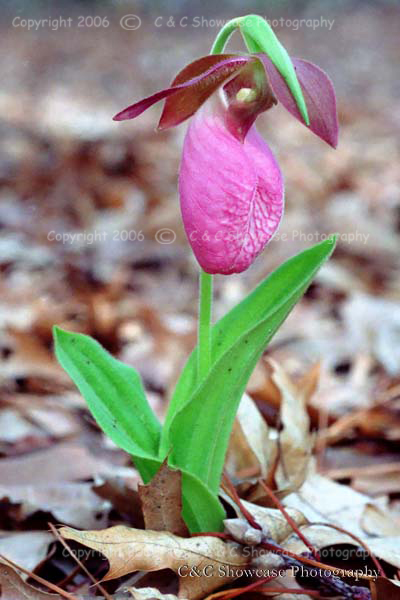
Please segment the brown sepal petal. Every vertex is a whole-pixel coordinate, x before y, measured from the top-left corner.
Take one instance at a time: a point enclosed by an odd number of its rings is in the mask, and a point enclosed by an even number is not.
[[[293,58],[292,60],[306,102],[310,123],[309,128],[319,137],[335,148],[338,142],[338,121],[336,103],[336,98],[332,82],[326,73],[316,65],[303,59]],[[285,81],[271,61],[265,54],[257,54],[259,58],[263,63],[273,90],[278,99],[291,114],[304,124],[296,103]]]
[[[198,109],[226,80],[244,67],[250,62],[254,62],[254,58],[248,56],[232,55],[210,55],[201,58],[186,66],[176,77],[171,85],[171,89],[178,88],[177,92],[167,98],[163,110],[157,129],[164,129],[178,125],[195,113]]]

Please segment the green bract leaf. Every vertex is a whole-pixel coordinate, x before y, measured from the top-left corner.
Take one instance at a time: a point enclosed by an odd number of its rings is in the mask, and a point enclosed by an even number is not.
[[[218,489],[228,441],[238,404],[251,374],[266,345],[307,288],[319,268],[332,252],[335,245],[335,239],[329,239],[305,251],[285,262],[255,289],[249,296],[226,315],[213,327],[212,344],[212,369],[196,388],[196,370],[197,350],[193,351],[184,369],[171,402],[164,427],[161,445],[161,453],[171,449],[170,462],[196,475],[216,494]]]
[[[92,414],[105,433],[120,447],[132,455],[149,459],[157,458],[159,446],[161,427],[147,401],[139,375],[133,368],[120,362],[109,354],[97,341],[86,335],[64,331],[54,326],[55,351],[58,361],[72,379],[85,399]]]

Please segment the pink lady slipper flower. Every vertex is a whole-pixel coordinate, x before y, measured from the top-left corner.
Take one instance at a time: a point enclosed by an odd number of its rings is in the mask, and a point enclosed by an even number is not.
[[[158,128],[163,129],[177,125],[194,115],[186,133],[179,175],[179,186],[181,209],[186,234],[200,266],[208,273],[228,274],[241,272],[248,268],[277,231],[284,209],[284,189],[281,171],[269,147],[256,130],[254,123],[257,116],[272,107],[279,100],[291,114],[304,123],[296,103],[283,77],[264,53],[249,55],[222,54],[205,56],[186,66],[176,77],[169,87],[128,107],[113,118],[118,121],[135,118],[152,105],[162,99],[166,100]],[[335,95],[331,82],[323,71],[308,61],[292,59],[308,111],[310,130],[332,146],[336,148],[338,132]]]

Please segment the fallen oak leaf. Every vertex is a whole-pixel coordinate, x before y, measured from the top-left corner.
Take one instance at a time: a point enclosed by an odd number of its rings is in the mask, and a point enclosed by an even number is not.
[[[400,568],[400,537],[394,527],[392,537],[367,537],[362,527],[362,519],[366,505],[374,505],[372,499],[346,486],[332,481],[327,478],[315,473],[311,473],[299,491],[285,498],[285,506],[295,507],[304,514],[309,522],[324,522],[341,527],[365,542],[373,554],[381,560]],[[326,534],[326,546],[336,543],[345,543],[354,544],[350,537],[343,534],[336,533],[332,530],[330,534]],[[315,528],[311,527],[306,536],[312,541],[316,533]],[[333,542],[334,536],[342,536],[341,541]],[[297,548],[299,552],[305,551],[305,546],[303,549]],[[322,548],[313,542],[316,547]],[[342,538],[347,538],[347,542]]]
[[[37,485],[33,484],[0,485],[0,501],[6,498],[12,507],[18,505],[18,520],[25,520],[37,511],[41,511],[51,513],[57,522],[76,527],[99,528],[106,526],[110,505],[107,501],[103,501],[92,489],[92,484],[84,482],[57,482],[41,483],[39,481]]]
[[[372,504],[367,504],[361,516],[360,525],[367,534],[375,536],[400,536],[400,522],[391,516],[390,512],[384,510],[379,506]]]
[[[321,550],[327,546],[341,545],[349,545],[358,546],[350,535],[336,530],[333,530],[326,525],[322,524],[317,525],[313,523],[314,524],[306,525],[301,528],[303,532],[311,542],[316,549]],[[304,552],[308,552],[308,548],[295,532],[292,532],[282,543],[283,548],[293,553],[300,554]],[[328,557],[322,552],[321,557],[322,561]]]
[[[182,517],[182,478],[180,470],[170,468],[166,460],[148,485],[140,485],[138,488],[139,495],[142,507],[146,530],[161,531],[168,531],[178,536],[186,537],[190,534]]]
[[[306,409],[307,395],[307,390],[296,387],[284,370],[277,362],[269,359],[269,364],[273,367],[272,380],[281,393],[281,419],[283,430],[280,435],[280,459],[277,471],[275,475],[279,492],[286,494],[298,489],[305,480],[312,450],[312,437],[310,433],[310,420]]]
[[[301,531],[320,553],[322,561],[327,560],[333,556],[345,559],[346,557],[340,549],[333,555],[331,547],[338,545],[347,545],[354,546],[354,552],[352,556],[362,558],[369,553],[357,543],[351,535],[331,528],[328,522],[326,525],[322,524],[313,524],[301,526]],[[384,561],[399,569],[400,567],[400,537],[382,538],[369,538],[360,536],[360,541],[368,546],[368,550],[379,559]],[[292,553],[300,554],[309,551],[302,541],[298,538],[296,534],[292,534],[280,544],[284,548]],[[380,574],[375,566],[375,573],[371,573],[372,577]],[[347,559],[350,555],[347,552]],[[327,552],[323,548],[328,548]]]
[[[79,598],[65,591],[56,585],[52,583],[47,581],[33,572],[31,572],[20,566],[16,564],[12,561],[6,557],[0,554],[0,568],[5,566],[6,567],[16,569],[27,575],[42,585],[48,588],[57,592],[58,596],[50,595],[50,597],[64,598],[67,600],[80,600]],[[35,600],[35,597],[28,596],[28,598],[32,598],[32,600]],[[7,600],[11,600],[12,599],[7,597],[6,596]],[[23,600],[25,600],[26,596],[23,596]],[[16,598],[16,600],[20,600],[20,598]]]
[[[268,530],[263,528],[265,532],[265,537],[258,546],[263,550],[268,550],[267,554],[256,549],[256,555],[251,565],[269,569],[285,565],[303,569],[308,574],[307,577],[314,576],[310,571],[309,566],[316,567],[320,570],[318,577],[322,586],[330,592],[334,592],[335,597],[339,593],[346,592],[346,598],[352,597],[352,587],[339,579],[338,575],[359,579],[374,579],[378,574],[383,571],[376,560],[376,563],[379,569],[377,573],[369,570],[370,574],[352,570],[340,569],[335,573],[336,569],[326,564],[321,563],[320,560],[311,560],[307,555],[307,551],[303,550],[302,554],[287,549],[287,540],[281,545],[276,543],[269,535]],[[299,529],[292,518],[288,515],[287,511],[282,511],[282,505],[280,509],[284,514],[284,516],[291,528],[295,530],[294,535],[289,536],[289,544],[293,537],[295,542],[308,549],[312,548],[314,554],[314,544]],[[283,563],[279,564],[271,564],[271,553],[277,554],[283,558]],[[357,596],[358,600],[370,600],[369,596],[364,599]],[[334,575],[326,575],[326,571],[332,571]],[[360,544],[368,551],[364,543],[359,540]],[[239,528],[239,533],[243,533],[243,528]],[[342,536],[344,532],[340,529],[339,532]],[[239,518],[233,521],[241,521]],[[230,524],[226,520],[225,525]],[[336,529],[335,534],[339,533]]]
[[[92,486],[93,492],[98,496],[111,504],[123,517],[123,521],[129,523],[129,525],[140,529],[144,527],[144,521],[141,509],[141,505],[136,482],[119,476],[112,477],[108,476],[98,484]],[[98,526],[91,526],[86,523],[85,525],[78,525],[65,519],[59,522],[75,527],[95,529]],[[106,524],[99,527],[101,530]]]
[[[53,542],[53,538],[50,533],[43,531],[26,531],[24,532],[3,532],[0,536],[0,554],[4,556],[7,560],[10,560],[30,571],[35,569],[47,556],[49,545]],[[26,551],[29,547],[29,552]]]
[[[39,450],[23,456],[1,459],[0,464],[0,479],[3,486],[31,485],[65,483],[63,482],[83,480],[92,478],[95,474],[112,473],[112,466],[105,461],[94,457],[84,446],[74,442],[72,443],[66,442],[54,445],[44,450]]]
[[[179,575],[179,598],[186,598],[196,600],[240,576],[241,570],[248,562],[249,558],[242,554],[240,545],[233,543],[227,543],[218,538],[209,536],[197,536],[190,538],[182,538],[167,532],[133,529],[121,525],[98,531],[80,531],[67,527],[61,527],[60,534],[65,538],[73,540],[102,553],[108,559],[110,567],[103,581],[121,577],[134,571],[155,571],[169,568]],[[201,575],[194,577],[186,577],[191,570]]]
[[[270,439],[268,426],[261,414],[255,402],[245,393],[240,402],[229,444],[227,459],[229,466],[228,470],[237,473],[244,469],[247,471],[253,469],[263,477],[266,477],[275,459],[276,449],[276,443]]]
[[[364,476],[363,474],[355,475],[352,479],[352,487],[359,492],[367,494],[371,496],[379,496],[391,494],[398,494],[400,490],[400,468],[398,463],[394,469],[388,469],[386,473],[384,468],[382,473],[378,472],[372,475],[366,473]]]
[[[284,516],[278,509],[259,506],[246,501],[242,500],[242,504],[262,528],[265,531],[269,531],[269,537],[273,539],[275,542],[280,543],[293,533],[293,529]],[[286,511],[298,527],[306,524],[307,520],[301,512],[296,509],[290,508],[286,508]]]
[[[13,568],[2,563],[0,563],[0,598],[7,600],[54,600],[61,597],[57,594],[52,594],[38,590],[23,581]]]
[[[316,561],[320,560],[318,554],[312,545],[303,534],[297,525],[288,512],[274,493],[262,480],[260,483],[265,490],[268,496],[275,505],[277,509],[279,509],[289,525],[291,526],[293,530],[308,548]]]
[[[298,491],[287,496],[284,501],[284,506],[298,509],[311,522],[325,521],[338,525],[343,528],[362,538],[364,533],[359,524],[366,504],[373,502],[371,498],[354,490],[348,486],[340,484],[316,473],[315,474],[311,468],[306,480]]]
[[[228,535],[232,536],[234,540],[242,544],[254,546],[260,544],[263,538],[263,531],[260,529],[256,529],[250,525],[248,521],[244,518],[231,518],[224,520],[225,529]]]
[[[19,377],[27,378],[32,377],[54,382],[56,386],[62,386],[68,383],[68,379],[55,363],[52,354],[38,338],[32,335],[27,331],[20,330],[11,326],[8,330],[12,352],[9,360],[1,364],[1,374],[4,379],[16,379]]]
[[[394,566],[398,569],[400,569],[400,536],[396,536],[388,537],[380,537],[368,539],[368,544],[371,551],[380,559]]]
[[[92,575],[86,567],[80,560],[73,552],[67,543],[58,532],[52,523],[48,523],[49,527],[53,534],[56,538],[63,546],[69,553],[74,560],[81,569],[89,578],[92,582],[104,596],[105,600],[112,600],[111,596],[108,593],[101,585]]]
[[[178,600],[177,596],[173,594],[164,594],[156,588],[146,587],[148,588],[135,588],[131,587],[126,589],[132,596],[136,600]]]
[[[326,526],[335,530],[342,533],[349,535],[357,544],[363,548],[365,552],[369,555],[377,569],[378,572],[381,576],[386,577],[385,573],[382,566],[374,554],[371,550],[366,541],[340,527],[333,524],[328,523]],[[311,525],[324,525],[323,523],[319,524],[319,522]]]
[[[280,418],[283,428],[279,436],[278,448],[271,455],[267,477],[264,478],[271,488],[277,485],[276,495],[281,498],[299,489],[305,480],[309,469],[313,442],[313,437],[310,433],[310,419],[307,409],[308,402],[316,387],[318,380],[319,370],[316,368],[312,377],[308,380],[295,384],[279,363],[269,358],[267,362],[271,371],[270,382],[278,396],[278,405],[280,409]],[[271,502],[263,487],[257,482],[246,498],[252,502],[269,506]]]

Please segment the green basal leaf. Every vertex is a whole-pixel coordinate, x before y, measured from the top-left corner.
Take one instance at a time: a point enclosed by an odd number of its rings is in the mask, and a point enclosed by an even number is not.
[[[149,459],[158,457],[161,426],[148,404],[139,375],[134,369],[111,356],[97,341],[86,335],[64,331],[54,326],[55,353],[59,362],[74,382],[85,399],[92,414],[102,429],[118,446],[132,455]]]
[[[190,473],[186,470],[181,468],[182,476],[182,498],[183,504],[182,515],[191,533],[219,531],[223,531],[223,521],[226,517],[226,513],[217,497],[217,493],[213,493],[195,474]],[[170,463],[173,468],[173,463]]]
[[[196,349],[191,355],[183,371],[170,405],[163,431],[160,452],[165,454],[171,446],[170,462],[196,475],[213,491],[217,494],[228,441],[238,404],[257,361],[262,354],[266,345],[307,288],[319,268],[332,252],[335,245],[335,239],[329,239],[305,251],[285,262],[265,280],[243,301],[233,309],[214,326],[212,338],[213,366],[206,378],[196,388]]]
[[[92,414],[103,431],[121,448],[131,454],[145,484],[151,480],[162,464],[158,455],[161,426],[148,405],[140,378],[135,370],[112,357],[97,341],[86,335],[64,331],[58,327],[54,327],[55,348],[57,359],[75,383],[85,399]],[[194,475],[182,470],[182,482],[183,516],[191,532],[210,531],[221,531],[225,513],[217,497]]]

